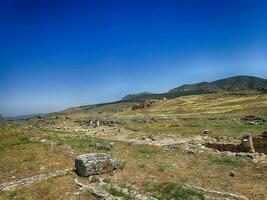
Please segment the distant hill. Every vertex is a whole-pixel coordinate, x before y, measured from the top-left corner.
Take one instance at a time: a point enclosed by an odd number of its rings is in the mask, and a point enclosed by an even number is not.
[[[127,100],[134,99],[136,97],[144,95],[149,95],[154,93],[144,92],[143,93],[133,94],[129,94],[122,98],[122,100]]]
[[[182,85],[182,86],[175,88],[169,91],[169,92],[180,91],[196,91],[200,90],[209,92],[228,91],[252,90],[257,90],[263,88],[267,88],[267,79],[257,78],[259,77],[247,76],[236,76],[232,77],[219,80],[212,82],[203,82],[195,84]]]
[[[127,105],[142,101],[144,99],[161,99],[166,98],[171,99],[183,96],[193,95],[214,93],[218,92],[235,91],[257,91],[257,90],[262,92],[267,93],[267,79],[257,78],[259,77],[245,76],[236,76],[232,77],[223,79],[211,82],[203,82],[192,84],[186,84],[170,90],[165,93],[156,93],[144,92],[137,94],[130,94],[125,96],[120,100],[114,102],[110,102],[98,104],[90,105],[85,105],[77,107],[70,108],[63,111],[51,114],[64,114],[70,115],[76,113],[91,110],[89,111],[96,110],[100,112],[102,111],[98,108],[105,106],[103,109],[116,110],[120,110],[120,106],[115,109],[111,106],[109,109],[108,105],[116,105],[128,103]]]
[[[34,117],[42,117],[47,115],[49,114],[28,114],[26,115],[12,116],[13,117],[7,116],[3,116],[3,117],[5,121],[18,120],[28,119]]]
[[[257,78],[259,77],[247,76],[236,76],[228,78],[227,78],[211,82],[202,82],[194,84],[186,84],[173,89],[165,93],[158,93],[160,94],[151,93],[145,92],[147,93],[134,94],[128,95],[122,98],[123,101],[135,101],[142,100],[145,98],[154,99],[165,98],[163,97],[170,98],[176,98],[176,97],[189,95],[200,94],[212,93],[226,91],[230,91],[259,90],[266,90],[267,88],[267,79]]]

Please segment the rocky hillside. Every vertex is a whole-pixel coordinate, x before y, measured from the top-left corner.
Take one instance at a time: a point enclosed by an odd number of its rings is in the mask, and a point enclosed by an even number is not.
[[[232,91],[255,90],[262,90],[267,89],[267,79],[249,76],[234,76],[236,77],[232,77],[219,80],[211,82],[202,82],[194,84],[186,84],[173,89],[165,93],[156,94],[150,93],[146,93],[134,94],[128,95],[122,98],[122,100],[130,101],[134,101],[141,100],[145,98],[150,98],[157,99],[166,97],[167,98],[175,98],[181,96],[191,95],[198,94],[212,93],[226,91]]]
[[[227,78],[219,80],[212,82],[203,82],[195,84],[189,84],[180,86],[169,91],[169,92],[180,91],[198,91],[200,90],[209,92],[228,91],[252,90],[257,90],[263,88],[267,88],[267,79],[257,78],[259,77],[245,76],[235,76],[233,77]]]
[[[129,94],[122,98],[122,100],[127,100],[134,99],[136,97],[144,95],[149,95],[154,93],[144,92],[143,93],[133,94]]]

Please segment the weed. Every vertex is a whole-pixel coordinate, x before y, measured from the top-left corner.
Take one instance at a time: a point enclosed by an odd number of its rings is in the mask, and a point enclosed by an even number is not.
[[[126,164],[126,162],[124,161],[120,161],[119,164],[118,168],[121,170],[123,170],[125,168]]]
[[[9,199],[15,199],[17,194],[18,193],[14,190],[13,190],[11,191],[10,191],[8,195],[9,197]]]
[[[159,172],[164,172],[165,171],[167,166],[162,164],[159,164],[158,167]]]
[[[110,194],[117,197],[120,197],[124,200],[130,200],[133,198],[131,196],[120,191],[115,188],[111,188],[109,191]]]

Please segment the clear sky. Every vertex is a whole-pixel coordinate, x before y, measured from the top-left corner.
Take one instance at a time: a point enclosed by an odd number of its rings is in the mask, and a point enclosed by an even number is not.
[[[118,100],[126,94],[146,91],[155,92],[163,92],[182,84],[204,81],[210,81],[234,75],[250,75],[267,78],[267,0],[176,0],[172,1],[164,0],[160,1],[154,0],[93,0],[0,0],[0,113],[8,116],[32,113],[45,113],[60,110],[74,106]]]

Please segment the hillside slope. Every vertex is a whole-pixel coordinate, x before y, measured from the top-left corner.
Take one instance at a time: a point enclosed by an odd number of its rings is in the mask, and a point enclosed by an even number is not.
[[[205,94],[218,92],[229,91],[255,90],[254,91],[261,89],[267,89],[267,79],[260,78],[251,76],[235,76],[233,77],[227,78],[211,82],[202,82],[194,84],[185,84],[176,88],[172,89],[165,93],[161,93],[157,94],[153,93],[145,93],[126,95],[126,96],[122,98],[122,100],[127,101],[135,101],[142,100],[146,98],[153,99],[157,99],[166,97],[167,98],[176,98],[182,96],[192,95],[197,94]]]
[[[200,90],[209,92],[228,91],[250,90],[256,90],[262,88],[266,88],[267,86],[267,80],[265,79],[260,78],[251,76],[233,76],[235,77],[231,77],[211,82],[203,82],[195,84],[182,85],[182,86],[175,88],[169,91],[169,92],[180,91],[196,91]]]

